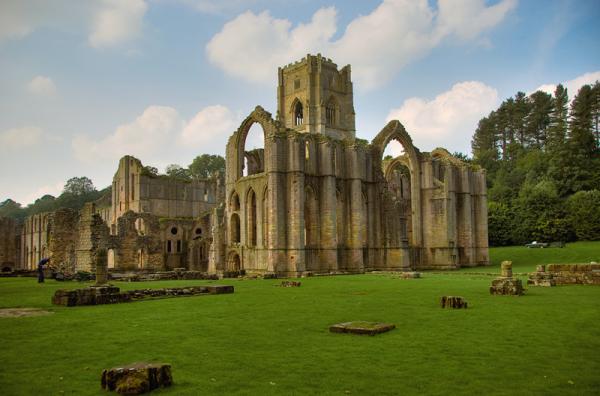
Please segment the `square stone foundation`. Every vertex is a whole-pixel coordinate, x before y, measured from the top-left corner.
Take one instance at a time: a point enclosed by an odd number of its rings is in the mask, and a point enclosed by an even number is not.
[[[348,333],[366,335],[371,335],[371,336],[389,331],[395,328],[394,324],[374,322],[358,321],[354,321],[352,322],[348,322],[336,324],[330,326],[329,331],[335,333]]]

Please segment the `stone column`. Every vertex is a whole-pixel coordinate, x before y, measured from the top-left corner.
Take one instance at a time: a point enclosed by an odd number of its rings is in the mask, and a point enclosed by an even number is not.
[[[284,175],[286,152],[282,139],[274,136],[270,136],[265,141],[265,145],[269,145],[269,149],[265,151],[265,160],[268,184],[268,196],[267,201],[268,215],[268,272],[284,272],[288,270],[287,261],[285,253],[286,247],[286,229],[285,218],[286,206],[285,199],[286,195],[285,174]]]
[[[364,268],[361,235],[365,226],[365,216],[363,212],[362,175],[362,169],[364,165],[364,156],[359,147],[354,146],[347,149],[350,159],[350,187],[349,196],[350,212],[349,227],[351,234],[349,240],[350,248],[348,252],[348,268],[354,272],[363,272]]]
[[[332,144],[326,141],[321,141],[317,146],[319,157],[321,181],[319,198],[320,202],[320,261],[319,270],[322,272],[338,271],[337,240],[336,189],[336,181],[333,169]]]
[[[106,249],[97,249],[94,257],[96,276],[96,281],[95,286],[101,286],[106,285],[108,280],[107,261],[107,253]]]
[[[512,261],[503,261],[501,264],[501,276],[505,278],[512,278]]]
[[[289,271],[298,275],[305,271],[305,237],[304,233],[305,229],[304,208],[305,195],[304,186],[304,165],[305,159],[303,141],[295,137],[288,138],[288,162],[287,185],[289,215],[287,227],[288,229],[288,250],[287,254],[288,258]]]

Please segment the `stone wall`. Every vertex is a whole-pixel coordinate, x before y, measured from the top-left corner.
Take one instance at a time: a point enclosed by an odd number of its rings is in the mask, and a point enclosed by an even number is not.
[[[51,214],[50,219],[49,244],[49,252],[52,258],[51,265],[58,270],[65,273],[71,274],[76,271],[77,254],[76,249],[80,239],[79,228],[79,221],[80,217],[78,211],[70,209],[59,209]]]
[[[9,270],[22,269],[20,261],[21,257],[20,252],[21,246],[20,242],[21,238],[21,226],[19,222],[11,218],[0,217],[0,271],[8,268]]]
[[[574,284],[595,285],[600,285],[600,264],[593,263],[587,264],[557,264],[541,265],[537,267],[537,271],[529,275],[528,284],[535,286],[576,285]]]

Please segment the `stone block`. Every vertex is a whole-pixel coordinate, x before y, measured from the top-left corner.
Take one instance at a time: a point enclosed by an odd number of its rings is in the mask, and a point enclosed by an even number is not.
[[[371,335],[371,336],[389,331],[395,328],[395,324],[375,322],[359,321],[354,321],[352,322],[347,322],[335,324],[329,327],[330,332],[337,333],[348,333],[364,335]]]
[[[490,294],[495,295],[516,295],[518,296],[523,295],[524,291],[521,280],[514,278],[505,278],[501,277],[493,280],[490,289]]]
[[[468,308],[468,304],[466,300],[462,297],[458,296],[442,296],[440,300],[440,304],[442,308],[461,309],[466,309]]]
[[[209,294],[225,294],[234,293],[234,287],[230,285],[213,285],[209,286],[205,286]]]
[[[172,385],[173,381],[171,371],[171,366],[168,364],[152,363],[135,363],[123,367],[119,367],[103,370],[101,378],[101,385],[102,389],[116,392],[123,395],[137,395],[149,392],[160,387],[168,387]]]
[[[297,281],[282,281],[280,285],[282,287],[299,287],[301,286],[301,282]]]
[[[512,278],[512,261],[503,261],[501,264],[501,276],[507,278]]]
[[[419,272],[404,272],[399,276],[403,279],[414,279],[421,278],[421,273]]]

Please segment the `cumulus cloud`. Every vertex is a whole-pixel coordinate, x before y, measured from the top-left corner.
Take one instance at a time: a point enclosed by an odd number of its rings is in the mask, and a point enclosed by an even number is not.
[[[59,29],[63,31],[84,31],[89,35],[88,39],[91,46],[96,47],[104,47],[117,45],[136,38],[141,34],[143,18],[147,9],[146,0],[88,0],[84,1],[64,0],[1,0],[0,5],[0,42],[12,39],[19,39],[25,37],[39,29],[46,28]]]
[[[94,17],[92,32],[89,37],[90,44],[94,47],[101,47],[112,46],[138,37],[141,33],[142,23],[143,17],[147,9],[146,3],[142,0],[104,0],[103,6],[100,10]]]
[[[448,0],[440,0],[437,9],[433,9],[426,0],[385,0],[368,15],[358,17],[349,23],[341,37],[333,41],[334,34],[338,31],[336,9],[332,7],[322,8],[315,12],[310,22],[293,27],[289,20],[275,18],[267,11],[257,14],[247,11],[226,24],[209,42],[206,47],[207,54],[212,63],[234,76],[254,82],[272,82],[274,69],[306,54],[320,52],[344,64],[349,63],[355,66],[354,77],[362,88],[372,88],[387,81],[408,63],[424,56],[447,38],[455,36],[464,41],[477,39],[486,31],[499,24],[516,5],[516,0],[503,0],[493,6],[486,6],[484,0],[460,0],[460,7]]]
[[[574,97],[582,86],[587,84],[591,85],[600,80],[600,71],[593,72],[588,72],[581,75],[571,80],[562,83],[567,89],[571,100]],[[533,91],[542,91],[550,94],[554,93],[557,84],[543,84]]]
[[[50,96],[56,93],[56,86],[51,78],[44,76],[39,75],[34,78],[27,84],[27,88],[29,92],[37,95],[44,96]]]
[[[76,136],[72,142],[72,148],[76,157],[82,162],[91,163],[100,160],[113,160],[128,154],[136,156],[150,163],[166,163],[178,162],[182,153],[223,153],[223,149],[228,138],[235,128],[235,117],[229,109],[220,105],[205,107],[188,121],[184,120],[176,109],[166,106],[150,106],[132,122],[118,126],[115,131],[101,139],[94,139],[85,135]]]
[[[498,93],[495,89],[477,81],[469,81],[455,84],[450,90],[437,95],[434,99],[430,100],[415,97],[405,100],[399,108],[391,110],[388,116],[388,120],[397,119],[403,124],[417,146],[427,150],[437,147],[445,147],[452,151],[469,152],[468,144],[479,120],[493,110],[498,103]]]
[[[208,144],[217,137],[227,137],[232,133],[235,128],[235,117],[231,111],[226,107],[221,105],[215,105],[204,108],[193,117],[185,126],[181,134],[181,140],[183,144],[198,145]]]
[[[15,128],[9,129],[0,133],[0,149],[7,151],[36,145],[42,142],[43,135],[42,128],[27,126],[25,127]]]

